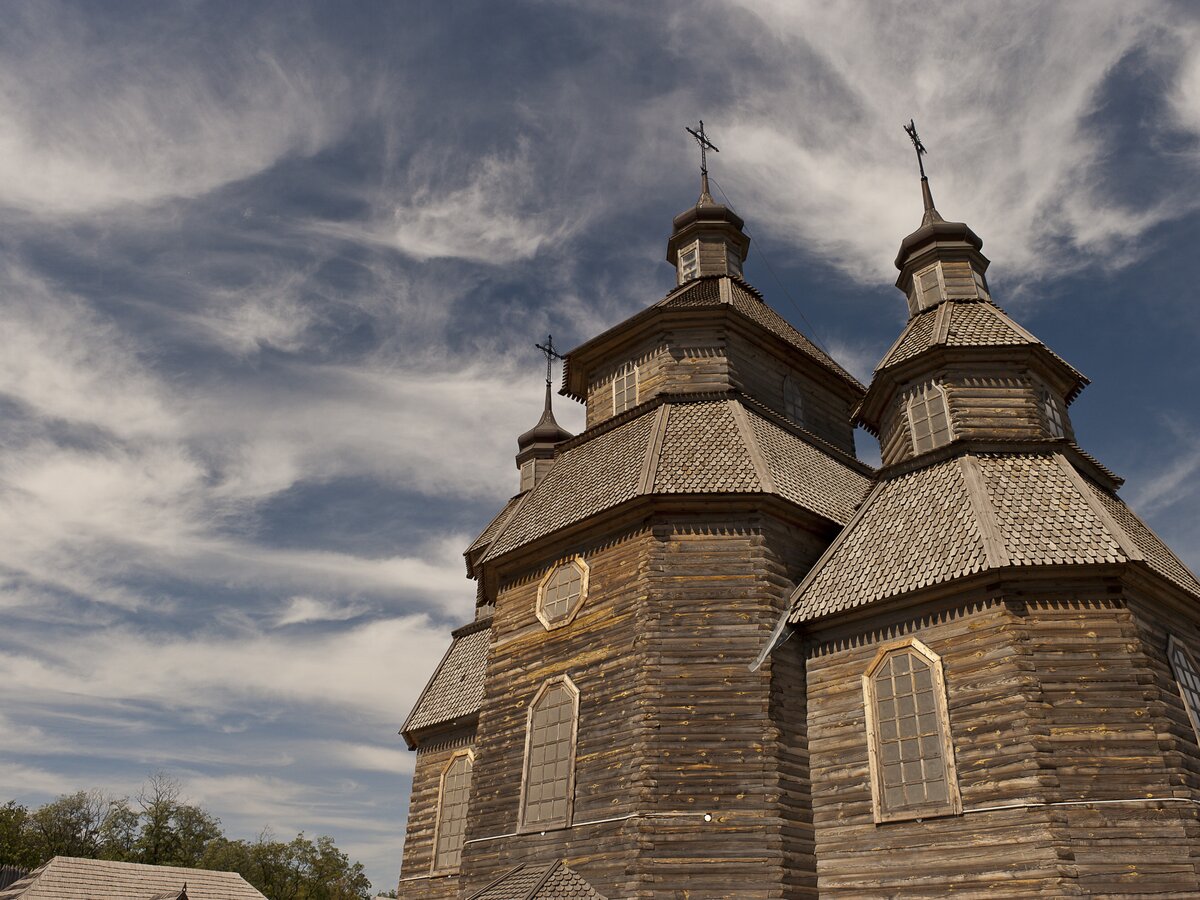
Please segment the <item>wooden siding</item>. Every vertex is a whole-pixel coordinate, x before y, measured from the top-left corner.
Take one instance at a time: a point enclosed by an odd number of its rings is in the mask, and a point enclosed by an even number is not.
[[[828,537],[754,513],[724,519],[712,516],[665,516],[631,532],[576,549],[590,566],[589,595],[572,624],[548,633],[535,617],[536,587],[555,560],[546,560],[500,587],[493,626],[493,640],[480,726],[463,868],[465,889],[475,889],[502,873],[516,858],[534,865],[562,857],[607,897],[674,898],[681,884],[703,897],[777,897],[782,882],[809,896],[815,883],[803,737],[803,662],[795,655],[752,674],[748,668],[780,613],[791,588],[821,551]],[[527,705],[545,679],[568,674],[580,690],[573,827],[519,835],[517,818]]]
[[[920,378],[907,382],[898,390],[882,420],[880,432],[881,458],[885,466],[911,459],[914,454],[905,403],[909,391],[932,380],[940,383],[945,391],[955,439],[998,441],[1039,440],[1054,437],[1047,425],[1041,409],[1041,394],[1047,387],[1027,371],[1014,372],[1011,366],[974,364],[969,368],[950,366],[922,374]],[[1062,395],[1057,395],[1067,437],[1073,439],[1074,434]]]
[[[418,750],[415,764],[398,894],[403,898],[425,898],[435,900],[458,897],[459,878],[455,875],[430,876],[432,866],[441,774],[456,751],[473,746],[474,730],[458,730],[426,739]]]

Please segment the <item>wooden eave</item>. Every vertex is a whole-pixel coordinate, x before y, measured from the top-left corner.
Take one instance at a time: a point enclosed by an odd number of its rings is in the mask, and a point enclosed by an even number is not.
[[[478,712],[470,715],[460,716],[413,730],[403,729],[398,733],[404,738],[408,751],[417,750],[423,743],[429,743],[430,739],[439,736],[452,736],[457,732],[462,732],[465,737],[467,732],[475,729],[478,723]]]
[[[876,474],[879,481],[883,482],[964,454],[1045,454],[1062,453],[1095,482],[1115,492],[1125,481],[1084,451],[1075,443],[1065,438],[1048,438],[1039,440],[990,441],[955,439],[942,446],[914,457],[880,468]]]
[[[534,539],[482,564],[479,573],[493,593],[507,577],[571,552],[582,544],[609,539],[647,524],[655,517],[665,514],[746,513],[764,513],[811,532],[828,536],[837,532],[840,527],[836,522],[816,512],[776,494],[761,492],[742,493],[670,494],[655,493],[639,495],[570,524],[556,531]]]
[[[740,335],[758,341],[766,339],[776,357],[787,360],[789,364],[807,371],[812,377],[851,402],[859,401],[866,389],[856,381],[850,381],[824,363],[750,319],[729,303],[714,303],[708,306],[686,307],[663,307],[678,291],[692,286],[685,284],[662,300],[616,325],[566,354],[561,394],[581,402],[586,402],[590,374],[598,361],[619,355],[622,346],[636,343],[651,335],[661,334],[663,341],[673,328],[692,327],[707,323],[720,323],[730,327]],[[760,294],[746,283],[731,279],[761,299]]]
[[[1035,369],[1057,390],[1062,391],[1068,406],[1091,381],[1040,343],[953,346],[932,345],[900,363],[877,370],[862,400],[852,411],[852,422],[878,437],[878,425],[884,412],[894,398],[900,385],[913,380],[923,374],[957,364],[987,361],[1023,364]]]

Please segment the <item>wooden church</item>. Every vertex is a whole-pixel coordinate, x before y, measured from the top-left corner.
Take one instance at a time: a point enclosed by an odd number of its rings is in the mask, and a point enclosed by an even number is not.
[[[1067,409],[1088,380],[1007,315],[990,295],[981,240],[967,225],[942,219],[922,171],[923,220],[901,243],[896,264],[910,319],[866,387],[769,307],[741,273],[750,242],[736,213],[711,198],[705,172],[699,201],[676,218],[666,251],[679,285],[658,302],[565,355],[562,393],[587,404],[586,431],[573,437],[558,426],[550,410],[518,442],[519,491],[465,552],[468,572],[478,585],[475,621],[460,628],[401,731],[417,756],[399,890],[401,898],[525,898],[1200,897],[1200,582],[1116,495],[1121,480],[1077,445]],[[854,457],[854,425],[879,435],[883,462],[877,471]]]

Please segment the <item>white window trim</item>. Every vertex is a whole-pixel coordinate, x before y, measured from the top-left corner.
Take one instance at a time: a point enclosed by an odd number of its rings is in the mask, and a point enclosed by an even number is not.
[[[639,367],[636,363],[628,362],[617,371],[613,378],[612,385],[612,394],[613,414],[617,415],[637,405],[640,399],[640,388]],[[617,410],[617,383],[630,374],[633,379],[633,402],[627,404],[623,409]]]
[[[1191,667],[1194,674],[1200,676],[1200,669],[1197,669],[1195,659],[1187,646],[1180,641],[1172,634],[1168,636],[1168,663],[1172,674],[1175,679],[1177,688],[1198,744],[1200,744],[1200,720],[1197,716],[1197,712],[1189,701],[1187,695],[1188,691],[1176,668],[1174,658],[1176,651],[1180,651]]]
[[[522,775],[520,792],[518,832],[530,832],[552,830],[570,827],[573,820],[573,809],[576,781],[576,762],[580,699],[580,691],[571,678],[566,674],[545,680],[530,702],[527,709],[525,746],[522,761]],[[569,753],[570,763],[568,778],[566,805],[566,815],[564,822],[527,824],[525,820],[526,814],[526,796],[528,785],[533,713],[538,702],[549,689],[558,684],[564,684],[573,698],[573,711]]]
[[[697,238],[697,240],[681,248],[678,252],[678,283],[681,284],[699,277],[700,273],[700,242]],[[685,255],[690,252],[694,253],[694,268],[691,275],[685,275],[683,259]]]
[[[430,868],[430,875],[457,873],[461,867],[461,856],[462,848],[460,848],[460,865],[438,867],[439,848],[445,785],[445,779],[453,764],[460,758],[465,757],[469,760],[471,766],[472,784],[475,755],[473,748],[466,748],[454,752],[443,767],[439,779],[438,798],[435,813],[435,821]],[[469,810],[469,793],[468,795],[468,812]]]
[[[914,455],[930,452],[948,444],[956,439],[954,426],[947,394],[943,386],[937,382],[929,382],[910,394],[905,405],[910,437],[910,442]],[[945,411],[947,426],[947,438],[945,444],[936,444],[925,450],[918,448],[913,408],[914,402],[919,399],[927,405],[926,395],[929,390],[935,390],[939,394]]]
[[[587,601],[590,571],[590,567],[582,557],[576,556],[555,564],[549,570],[539,583],[535,611],[536,616],[546,630],[550,631],[562,628],[571,624]],[[580,572],[580,592],[578,600],[568,614],[563,619],[556,622],[551,622],[544,613],[543,606],[546,588],[554,574],[565,565],[572,565]]]
[[[868,753],[873,817],[876,824],[962,814],[962,803],[958,780],[948,713],[947,694],[941,657],[916,638],[909,638],[882,646],[862,676],[863,695],[868,745]],[[934,696],[946,773],[948,801],[920,808],[892,811],[885,809],[883,801],[884,789],[880,762],[879,733],[875,715],[875,693],[873,676],[888,657],[901,650],[913,650],[930,664],[934,686]]]

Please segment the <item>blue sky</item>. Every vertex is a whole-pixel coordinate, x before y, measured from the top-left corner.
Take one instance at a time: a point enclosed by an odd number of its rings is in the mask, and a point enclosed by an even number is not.
[[[395,733],[455,627],[470,618],[474,593],[459,554],[516,486],[515,439],[540,413],[542,360],[531,345],[549,332],[570,347],[660,298],[674,281],[663,256],[672,216],[696,200],[696,153],[682,127],[703,118],[720,149],[711,171],[754,237],[746,274],[778,309],[864,379],[903,325],[904,300],[892,286],[898,241],[920,221],[919,189],[902,123],[916,117],[939,210],[983,236],[996,300],[1095,382],[1071,409],[1081,443],[1128,480],[1123,494],[1194,569],[1200,566],[1200,317],[1196,310],[1200,203],[1200,11],[1184,3],[687,3],[46,3],[10,5],[0,37],[0,777],[0,797],[35,803],[84,786],[131,794],[150,770],[167,769],[234,834],[330,833],[386,888],[397,876],[412,759]],[[559,397],[559,421],[577,430],[581,409]]]

